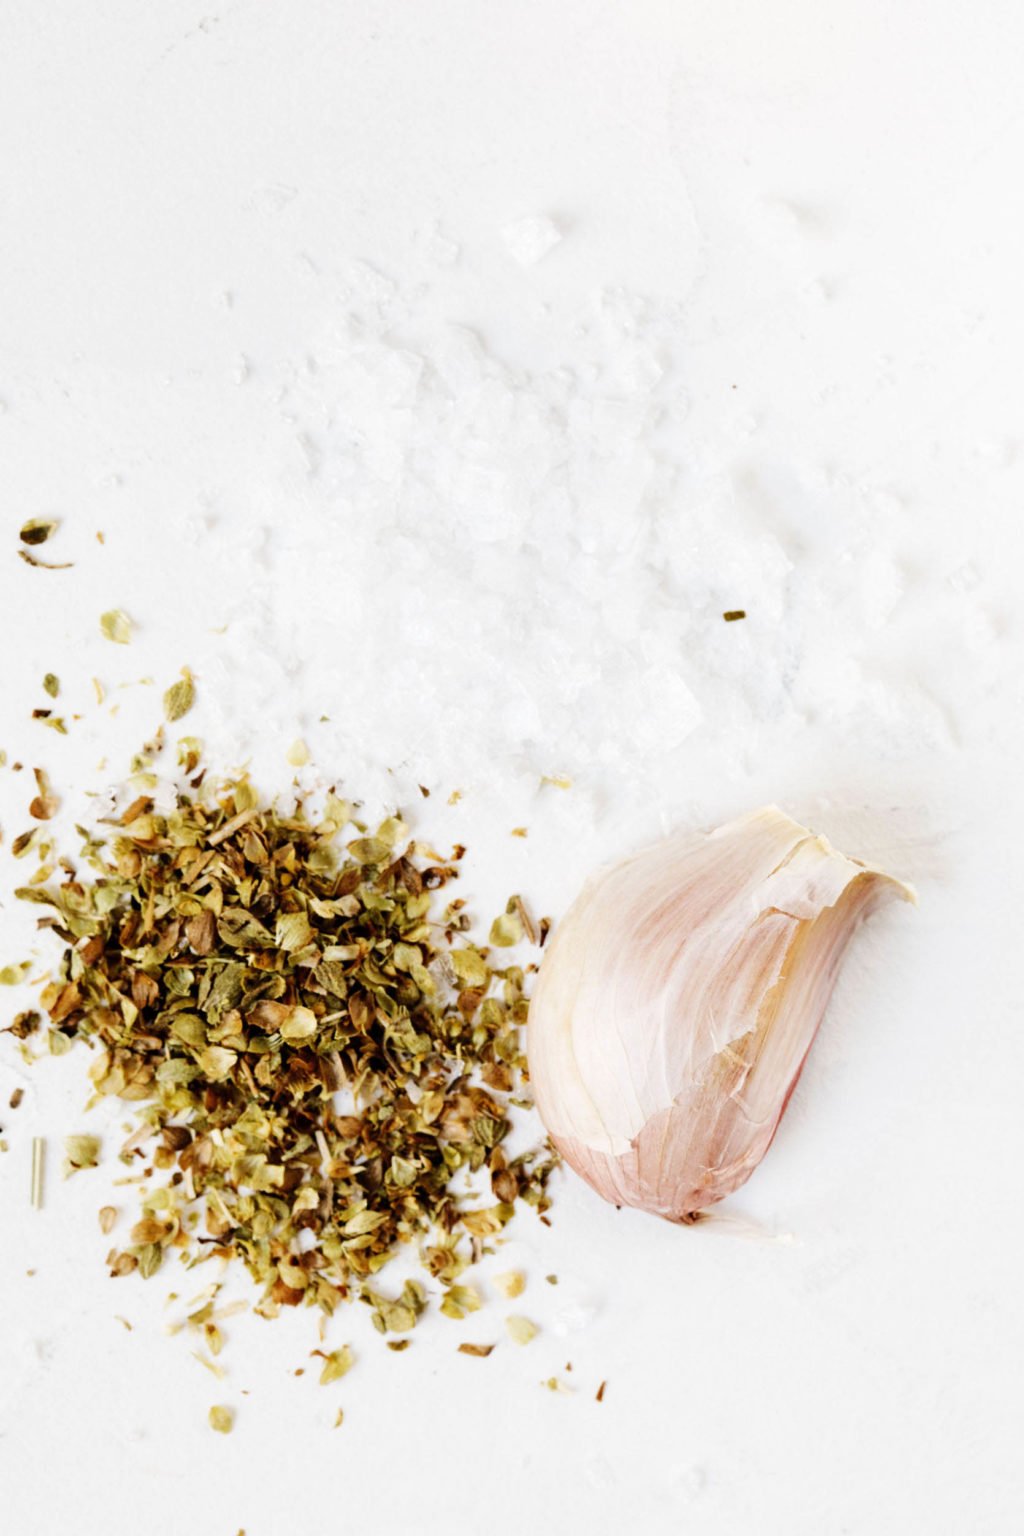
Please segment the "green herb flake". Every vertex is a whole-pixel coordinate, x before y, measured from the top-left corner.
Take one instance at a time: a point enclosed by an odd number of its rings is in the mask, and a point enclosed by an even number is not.
[[[33,770],[38,792],[30,804],[29,813],[33,818],[41,821],[51,819],[56,813],[59,808],[59,801],[53,792],[47,775],[44,770],[37,768]]]
[[[208,1420],[210,1426],[216,1433],[227,1434],[231,1432],[234,1426],[235,1414],[232,1408],[222,1405],[214,1405],[209,1409]]]
[[[58,677],[52,673],[48,673],[44,676],[43,683],[43,688],[49,697],[55,698],[59,695],[60,689],[60,682]]]
[[[105,638],[114,643],[126,645],[131,642],[133,627],[131,619],[123,610],[115,609],[103,613],[100,618],[100,629]]]
[[[441,1314],[460,1321],[469,1313],[479,1310],[482,1304],[481,1297],[475,1287],[468,1285],[452,1285],[447,1291],[440,1306]]]
[[[163,693],[163,707],[165,719],[171,723],[178,721],[191,710],[195,701],[195,690],[193,677],[188,668],[183,668],[181,678]]]
[[[350,1346],[346,1345],[327,1354],[319,1352],[324,1361],[319,1380],[321,1385],[327,1385],[345,1376],[354,1364],[354,1356]]]
[[[513,907],[509,911],[496,918],[492,924],[489,935],[491,944],[502,947],[512,946],[520,942],[523,937],[523,925],[521,917],[518,911]]]
[[[80,1134],[66,1137],[64,1141],[65,1157],[63,1172],[65,1179],[77,1172],[98,1166],[101,1143],[99,1136]]]

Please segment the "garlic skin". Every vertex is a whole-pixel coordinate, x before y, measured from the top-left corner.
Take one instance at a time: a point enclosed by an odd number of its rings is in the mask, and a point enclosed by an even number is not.
[[[708,834],[677,833],[592,877],[557,929],[542,964],[529,1013],[528,1058],[537,1107],[554,1143],[569,1164],[606,1199],[685,1222],[744,1183],[768,1150],[820,1023],[847,946],[863,919],[892,899],[917,900],[912,887],[844,855],[773,806],[753,812]]]

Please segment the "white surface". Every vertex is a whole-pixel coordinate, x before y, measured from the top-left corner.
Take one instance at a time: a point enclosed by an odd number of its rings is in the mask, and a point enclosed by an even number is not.
[[[4,1532],[278,1536],[296,1526],[328,1532],[642,1530],[698,1536],[1009,1532],[1021,1529],[1021,810],[1021,167],[1024,16],[999,0],[750,4],[307,0],[303,3],[6,4],[0,7],[0,552],[5,574],[0,747],[49,768],[73,820],[157,721],[159,692],[189,663],[202,704],[190,725],[225,766],[249,758],[267,788],[287,785],[286,746],[304,735],[319,771],[382,803],[434,788],[424,828],[469,842],[465,891],[485,916],[514,888],[556,914],[594,864],[677,822],[707,825],[768,798],[920,886],[921,910],[885,912],[859,940],[774,1149],[729,1210],[753,1224],[680,1230],[604,1206],[566,1178],[549,1232],[523,1218],[514,1230],[531,1282],[518,1307],[543,1325],[536,1343],[477,1362],[454,1354],[457,1339],[496,1337],[503,1310],[426,1324],[404,1356],[374,1348],[364,1314],[338,1316],[329,1337],[356,1343],[360,1369],[330,1390],[291,1375],[315,1343],[313,1316],[232,1323],[221,1385],[162,1333],[166,1284],[107,1280],[95,1214],[114,1164],[61,1185],[53,1153],[45,1211],[27,1209],[30,1136],[82,1130],[83,1062],[44,1063],[31,1073],[0,1164],[0,1476]],[[13,554],[22,518],[50,512],[65,521],[52,555],[77,562],[62,574],[29,570]],[[71,734],[63,740],[28,720],[47,669],[61,675]],[[532,267],[514,259],[507,229],[549,219],[563,238]],[[4,845],[25,825],[25,777],[0,772]],[[4,895],[3,958],[27,954],[32,926]],[[118,604],[137,621],[130,650],[103,641],[96,616]],[[0,1041],[0,1106],[21,1076],[9,1039]],[[228,1440],[205,1426],[215,1400],[240,1409]],[[91,675],[106,681],[117,717],[92,703]],[[556,1397],[538,1383],[555,1371],[578,1390]],[[572,791],[536,789],[554,771],[573,775]]]

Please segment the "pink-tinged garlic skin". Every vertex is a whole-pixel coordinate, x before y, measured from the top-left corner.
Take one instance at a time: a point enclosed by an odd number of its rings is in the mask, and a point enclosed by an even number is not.
[[[705,835],[680,834],[663,840],[591,879],[556,931],[542,966],[530,1009],[529,1063],[538,1108],[554,1142],[571,1166],[607,1199],[683,1222],[743,1184],[768,1150],[826,1008],[845,950],[863,919],[890,899],[916,899],[910,887],[843,855],[773,806]]]

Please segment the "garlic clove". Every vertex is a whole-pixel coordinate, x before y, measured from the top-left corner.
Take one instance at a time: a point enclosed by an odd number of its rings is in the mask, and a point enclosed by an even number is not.
[[[568,1162],[607,1199],[684,1221],[744,1183],[768,1149],[824,1013],[845,950],[861,921],[890,899],[917,900],[911,887],[841,853],[776,808],[768,806],[706,835],[676,834],[599,873],[586,886],[553,936],[530,1007],[529,1062],[537,1106],[554,1142]]]

